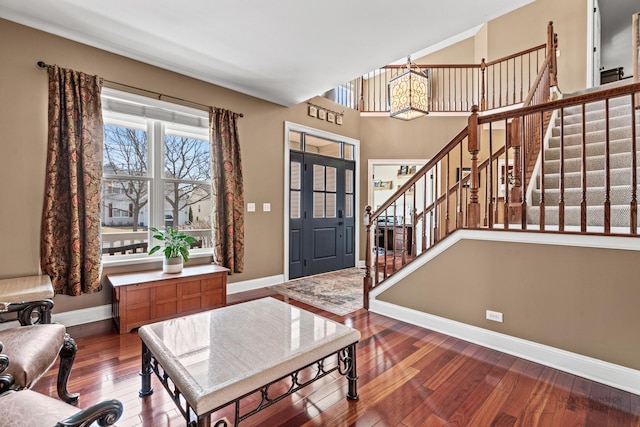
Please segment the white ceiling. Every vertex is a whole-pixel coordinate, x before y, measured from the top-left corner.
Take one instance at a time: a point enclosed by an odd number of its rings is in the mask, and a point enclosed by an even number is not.
[[[440,42],[533,1],[529,0],[343,0],[234,0],[46,0],[0,0],[0,17],[108,51],[286,106],[297,104],[370,71]],[[45,62],[66,66],[53,57],[42,57]]]

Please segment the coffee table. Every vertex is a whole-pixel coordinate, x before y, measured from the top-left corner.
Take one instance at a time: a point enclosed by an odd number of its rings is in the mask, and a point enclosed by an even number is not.
[[[335,371],[347,377],[348,383],[347,399],[357,400],[356,345],[360,337],[359,331],[273,298],[269,297],[139,327],[138,332],[142,342],[142,365],[140,398],[152,394],[151,373],[155,373],[185,418],[188,427],[211,426],[210,415],[228,405],[235,404],[234,425],[315,381]],[[272,396],[273,390],[282,390],[282,380],[287,384],[285,392]],[[240,400],[256,393],[257,399],[248,399],[250,406]],[[216,421],[216,426],[227,426],[226,419]]]

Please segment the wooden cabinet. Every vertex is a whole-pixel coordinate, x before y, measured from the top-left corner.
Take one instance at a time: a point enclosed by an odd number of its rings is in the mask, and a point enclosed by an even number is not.
[[[146,324],[220,307],[226,305],[226,286],[228,269],[214,265],[198,265],[200,266],[185,267],[181,273],[168,274],[161,271],[149,271],[130,273],[124,273],[107,275],[107,280],[113,287],[113,298],[112,311],[114,320],[121,334],[127,333],[133,329]]]
[[[389,251],[395,251],[395,253],[401,253],[406,251],[407,255],[412,255],[413,238],[412,225],[406,225],[402,226],[377,227],[377,244],[378,248],[385,248]]]

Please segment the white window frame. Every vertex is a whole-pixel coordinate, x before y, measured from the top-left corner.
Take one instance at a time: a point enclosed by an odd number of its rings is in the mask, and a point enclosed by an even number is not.
[[[198,139],[209,140],[208,112],[168,102],[103,87],[102,94],[104,124],[140,129],[147,132],[148,152],[147,175],[131,177],[132,179],[148,181],[150,202],[147,207],[149,226],[163,228],[165,223],[164,200],[164,183],[174,181],[164,177],[164,137],[165,133]],[[141,253],[122,255],[103,256],[102,261],[105,266],[127,265],[156,262],[162,258],[162,252],[150,256],[146,253]],[[211,257],[213,253],[213,248],[195,248],[190,250],[190,258]],[[159,243],[152,236],[152,232],[148,231],[148,249]],[[104,179],[117,180],[128,179],[122,175],[103,175]],[[201,183],[202,181],[177,180],[186,183]]]

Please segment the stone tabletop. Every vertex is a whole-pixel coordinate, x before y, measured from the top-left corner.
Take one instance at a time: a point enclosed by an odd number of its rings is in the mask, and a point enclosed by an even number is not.
[[[140,327],[138,334],[181,391],[187,401],[198,414],[204,414],[241,396],[357,342],[360,337],[359,331],[278,300],[268,297]]]

